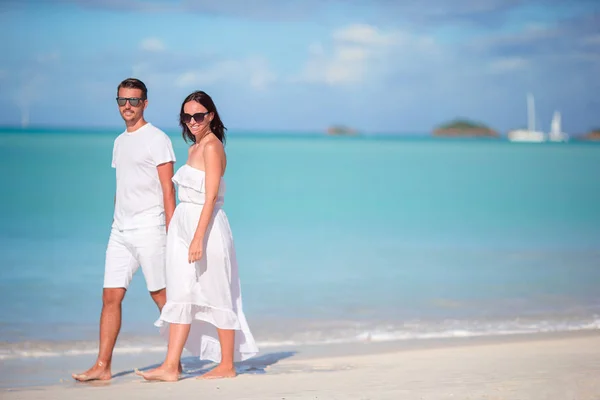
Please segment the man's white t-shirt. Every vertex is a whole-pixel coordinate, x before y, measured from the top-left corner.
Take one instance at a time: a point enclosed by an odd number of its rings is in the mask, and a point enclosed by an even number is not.
[[[159,180],[157,166],[164,163],[176,161],[170,138],[161,130],[149,123],[147,123],[137,130],[132,132],[125,131],[114,140],[112,167],[116,169],[116,197],[113,226],[120,230],[133,229],[165,225],[164,205],[162,188]]]

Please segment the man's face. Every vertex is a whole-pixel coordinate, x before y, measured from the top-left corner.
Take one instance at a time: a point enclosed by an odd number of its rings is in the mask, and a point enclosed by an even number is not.
[[[123,106],[118,103],[120,113],[124,121],[129,122],[134,122],[134,123],[143,117],[143,112],[147,104],[147,100],[142,100],[142,90],[138,89],[130,88],[120,88],[118,92],[118,98],[139,99],[137,105],[133,106],[130,102],[135,102],[135,100],[127,100]]]

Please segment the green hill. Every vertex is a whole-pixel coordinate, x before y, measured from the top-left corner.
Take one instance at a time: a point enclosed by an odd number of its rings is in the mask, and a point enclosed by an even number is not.
[[[482,123],[466,119],[456,119],[438,126],[434,129],[433,134],[435,136],[486,136],[494,137],[499,136],[497,132]]]

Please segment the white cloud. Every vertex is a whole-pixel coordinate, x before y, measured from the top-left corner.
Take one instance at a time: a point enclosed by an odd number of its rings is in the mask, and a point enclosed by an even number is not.
[[[528,60],[524,58],[520,57],[507,57],[495,60],[490,63],[489,68],[490,72],[495,73],[502,73],[511,72],[522,69],[526,68],[529,64]]]
[[[310,57],[299,80],[314,83],[324,83],[330,85],[336,85],[354,83],[360,82],[365,72],[365,64],[368,57],[367,50],[361,46],[356,46],[340,45],[334,46],[332,54],[326,54],[320,42],[310,45]]]
[[[363,24],[354,24],[342,29],[338,30],[333,33],[333,40],[343,43],[344,42],[367,46],[388,46],[395,43],[397,34],[393,33],[385,33],[372,26]]]
[[[259,90],[264,90],[270,85],[274,83],[277,79],[276,75],[269,67],[268,63],[265,59],[261,58],[254,58],[246,61],[250,73],[249,78],[249,83],[252,88]]]
[[[140,46],[142,50],[148,51],[151,52],[160,52],[165,50],[166,48],[164,44],[160,39],[151,37],[152,38],[147,38],[142,41]]]
[[[193,86],[202,86],[228,82],[238,82],[249,86],[257,90],[263,90],[267,89],[269,85],[276,81],[276,77],[269,67],[268,62],[264,59],[260,57],[252,57],[247,59],[237,60],[227,60],[216,63],[208,67],[202,69],[188,70],[178,75],[175,80],[175,85],[180,87]]]
[[[193,55],[172,53],[167,50],[166,54],[155,57],[149,57],[145,55],[131,65],[131,75],[150,82],[158,82],[178,88],[185,88],[219,84],[234,84],[242,87],[250,87],[257,90],[267,90],[271,84],[277,81],[277,77],[270,67],[268,60],[262,56],[256,55],[239,59],[219,59],[212,61],[208,57]],[[170,62],[163,62],[166,58]]]
[[[363,82],[368,77],[390,68],[387,64],[391,62],[391,55],[402,55],[408,59],[409,53],[416,54],[430,53],[437,50],[435,42],[431,38],[412,35],[397,30],[383,31],[374,26],[362,24],[354,24],[332,32],[330,46],[326,47],[321,43],[314,43],[309,46],[309,58],[302,72],[292,80],[298,82],[321,83],[332,86],[356,84]]]

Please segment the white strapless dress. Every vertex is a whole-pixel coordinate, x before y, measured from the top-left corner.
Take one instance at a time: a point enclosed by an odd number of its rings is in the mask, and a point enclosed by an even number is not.
[[[200,260],[194,263],[188,263],[188,249],[196,229],[204,203],[205,193],[205,172],[185,164],[177,170],[172,179],[178,189],[178,203],[168,229],[166,257],[167,301],[159,318],[154,324],[160,328],[161,333],[168,341],[169,323],[191,324],[190,334],[184,348],[202,360],[221,361],[221,352],[216,328],[235,330],[235,338],[234,361],[242,361],[258,354],[258,349],[243,312],[241,290],[233,238],[228,220],[222,208],[225,190],[225,181],[221,180],[217,203],[205,236],[204,254]]]

